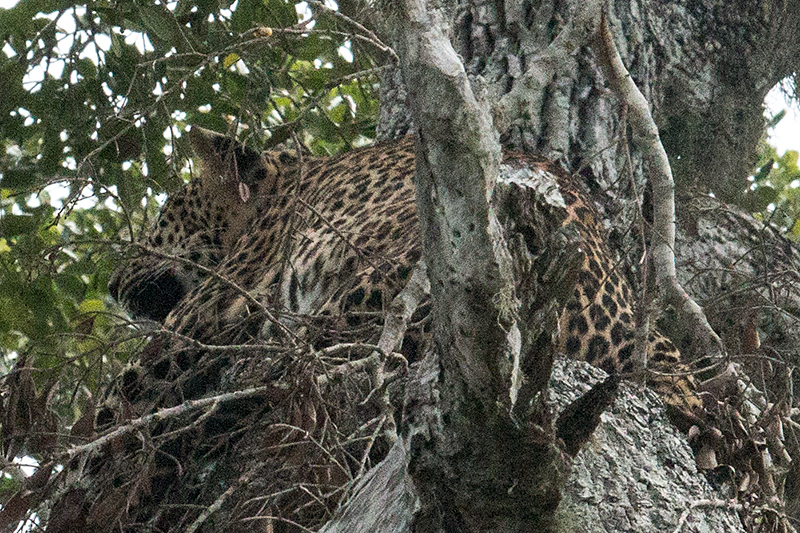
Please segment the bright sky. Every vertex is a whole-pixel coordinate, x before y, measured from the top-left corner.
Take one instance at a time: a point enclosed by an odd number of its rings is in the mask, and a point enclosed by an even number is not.
[[[779,122],[777,126],[771,129],[769,133],[769,140],[772,145],[776,147],[780,156],[787,150],[794,150],[800,152],[800,104],[797,102],[789,102],[777,86],[766,97],[765,101],[769,113],[773,115],[783,109],[786,109],[786,116]]]

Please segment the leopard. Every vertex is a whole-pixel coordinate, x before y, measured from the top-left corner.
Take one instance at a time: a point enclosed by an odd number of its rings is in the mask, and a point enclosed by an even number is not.
[[[149,230],[130,246],[109,280],[109,293],[134,319],[148,341],[137,359],[113,381],[95,415],[96,431],[190,400],[248,388],[264,390],[259,397],[227,402],[191,423],[163,420],[149,429],[156,452],[142,453],[140,440],[133,437],[108,452],[123,462],[112,481],[99,479],[92,487],[101,506],[111,504],[120,479],[138,479],[144,504],[126,511],[147,519],[147,501],[174,501],[185,505],[184,487],[205,486],[219,454],[261,458],[270,493],[284,495],[274,500],[276,514],[304,524],[316,523],[338,504],[324,493],[312,497],[293,490],[298,480],[324,481],[323,488],[346,485],[340,466],[368,452],[371,460],[383,460],[392,443],[379,437],[364,451],[362,439],[354,439],[346,450],[329,439],[359,434],[383,407],[372,405],[385,393],[396,420],[403,420],[404,379],[375,396],[370,375],[349,376],[347,384],[322,386],[308,375],[328,377],[328,359],[318,356],[330,347],[364,346],[372,353],[397,296],[413,284],[425,263],[416,199],[416,138],[412,135],[332,156],[311,156],[301,150],[255,150],[226,135],[194,126],[188,133],[199,172],[179,190],[170,194]],[[545,158],[509,150],[504,153],[498,180],[540,204],[538,179],[555,205],[546,225],[562,228],[573,252],[556,316],[545,321],[558,334],[555,342],[545,333],[547,357],[555,351],[603,369],[615,378],[637,373],[637,324],[633,284],[611,247],[601,212],[579,179]],[[648,367],[656,371],[648,383],[662,398],[678,429],[687,431],[702,406],[688,366],[677,347],[654,327],[646,343]],[[398,347],[380,355],[387,362],[398,365],[397,375],[413,376],[415,360],[424,366],[433,349],[431,298],[422,298]],[[503,227],[528,253],[517,270],[522,276],[539,268],[530,266],[549,252],[535,249],[541,240],[524,232],[539,233],[522,222]],[[334,365],[360,364],[356,354],[341,352]],[[182,475],[179,464],[204,464],[198,476]],[[216,482],[229,483],[225,471]],[[498,192],[495,203],[508,203]],[[533,286],[524,278],[520,290]],[[247,432],[257,419],[257,431]]]
[[[413,136],[379,143],[336,156],[312,157],[290,149],[259,152],[224,135],[194,126],[188,135],[201,167],[201,174],[168,198],[150,232],[144,236],[134,254],[111,275],[110,295],[135,317],[151,320],[194,342],[219,345],[242,344],[277,335],[297,340],[317,317],[327,317],[327,332],[353,325],[350,316],[379,316],[403,287],[423,254],[415,196],[415,148]],[[563,197],[566,215],[561,224],[576,228],[583,256],[575,287],[560,316],[557,349],[567,356],[587,362],[611,374],[628,375],[636,369],[634,288],[612,251],[601,215],[583,186],[559,165],[533,155],[506,152],[502,167],[524,166],[552,180]],[[659,374],[651,382],[667,403],[688,412],[699,409],[694,382],[677,346],[655,328],[650,329],[646,345],[648,365]],[[162,379],[185,370],[195,362],[190,358],[155,370]]]

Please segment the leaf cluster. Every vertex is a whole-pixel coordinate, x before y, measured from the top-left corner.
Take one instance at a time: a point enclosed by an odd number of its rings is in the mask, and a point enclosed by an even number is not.
[[[7,379],[19,371],[12,366],[24,358],[36,388],[41,391],[55,378],[62,383],[51,405],[64,424],[69,425],[141,343],[108,296],[107,282],[125,247],[148,227],[164,194],[178,187],[192,175],[185,129],[190,124],[233,134],[259,150],[285,142],[300,142],[316,153],[337,152],[373,137],[377,111],[377,77],[389,54],[371,31],[353,22],[358,2],[347,16],[320,3],[285,0],[214,0],[158,2],[143,0],[103,0],[82,4],[59,0],[22,0],[11,9],[0,9],[0,144],[0,365]]]
[[[744,197],[742,206],[763,220],[775,225],[793,239],[800,239],[800,168],[798,168],[798,151],[788,150],[780,156],[775,148],[763,140],[759,147],[759,157],[756,170],[751,178],[751,186]],[[785,112],[780,112],[771,121],[772,126],[784,117]]]

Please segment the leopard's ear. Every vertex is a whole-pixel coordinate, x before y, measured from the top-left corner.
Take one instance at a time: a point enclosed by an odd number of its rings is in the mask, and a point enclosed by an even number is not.
[[[239,143],[230,137],[216,132],[193,125],[189,133],[189,138],[195,152],[200,159],[206,173],[210,173],[216,177],[222,177],[224,181],[236,186],[243,184],[250,186],[256,185],[265,178],[268,170],[260,153]]]

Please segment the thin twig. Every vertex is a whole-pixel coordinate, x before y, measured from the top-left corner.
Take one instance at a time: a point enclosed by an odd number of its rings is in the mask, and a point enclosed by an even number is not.
[[[186,533],[193,533],[214,513],[219,510],[224,503],[240,486],[248,484],[251,476],[255,469],[251,469],[251,470],[241,475],[235,484],[233,484],[224,492],[210,505],[206,508],[203,511],[193,523],[186,529]]]
[[[176,406],[159,410],[154,413],[135,419],[99,438],[87,444],[71,448],[65,452],[66,457],[72,458],[80,454],[90,453],[101,448],[111,441],[155,422],[182,415],[186,413],[222,402],[232,401],[258,395],[268,391],[270,387],[262,386],[200,399],[188,401]]]
[[[308,4],[316,6],[323,9],[335,17],[344,21],[357,29],[367,35],[367,40],[376,46],[376,47],[390,55],[394,64],[399,64],[400,62],[399,58],[395,51],[389,46],[383,43],[376,34],[356,21],[337,10],[329,8],[322,2],[318,0],[307,0]]]

